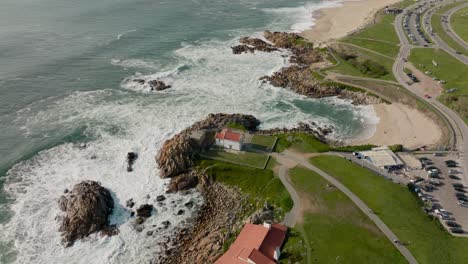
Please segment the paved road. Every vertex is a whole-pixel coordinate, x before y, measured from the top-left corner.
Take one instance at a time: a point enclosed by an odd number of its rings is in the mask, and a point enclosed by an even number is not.
[[[462,119],[453,111],[435,99],[426,99],[422,91],[413,89],[406,82],[409,80],[403,70],[405,63],[403,59],[408,57],[412,48],[404,34],[404,31],[401,23],[403,14],[401,14],[396,17],[394,25],[398,36],[400,40],[400,52],[393,66],[393,72],[398,82],[409,91],[427,102],[443,115],[447,121],[451,134],[453,146],[452,145],[453,150],[457,150],[460,154],[461,166],[464,172],[463,176],[464,184],[467,185],[468,181],[468,140],[463,140],[468,138],[468,128]]]
[[[288,174],[288,169],[286,166],[282,165],[279,170],[279,175],[278,175],[281,181],[288,191],[292,199],[294,204],[293,207],[290,212],[286,213],[283,222],[283,224],[289,227],[293,227],[296,223],[300,208],[301,208],[301,202],[299,196],[294,188],[291,184],[291,181]]]
[[[275,155],[275,157],[280,163],[285,164],[297,163],[306,168],[316,172],[318,174],[331,183],[353,201],[362,212],[367,215],[395,246],[406,259],[409,263],[413,264],[417,263],[416,259],[412,255],[406,247],[400,243],[396,243],[393,241],[399,241],[398,237],[394,234],[388,226],[375,214],[372,211],[361,199],[352,192],[345,186],[337,180],[328,174],[316,167],[311,164],[302,156],[286,150],[283,153]],[[290,186],[289,182],[286,182],[286,187],[289,192],[288,186]],[[298,194],[294,191],[291,195],[292,197]],[[285,171],[283,171],[284,175],[286,179],[288,178]],[[287,171],[285,166],[281,166]]]
[[[463,40],[453,29],[450,22],[451,20],[451,16],[456,12],[463,8],[468,7],[468,3],[467,3],[460,5],[450,10],[445,14],[447,23],[442,23],[444,28],[448,31],[448,35],[453,39],[461,46],[468,50],[468,43]]]
[[[438,33],[439,32],[434,32],[434,34],[430,34],[430,38],[432,39],[436,46],[436,48],[439,48],[450,54],[451,56],[468,65],[468,57],[462,54],[458,54],[456,50],[451,47],[437,35]],[[428,28],[431,27],[431,20],[432,16],[436,11],[439,8],[451,3],[453,3],[456,1],[446,1],[441,4],[433,7],[429,9],[429,11],[425,13],[422,19],[423,23],[424,30],[427,32],[431,32],[432,31]],[[445,32],[448,34],[451,32],[447,32],[447,28],[443,27]],[[398,25],[395,24],[396,28]],[[446,23],[441,23],[444,24]]]

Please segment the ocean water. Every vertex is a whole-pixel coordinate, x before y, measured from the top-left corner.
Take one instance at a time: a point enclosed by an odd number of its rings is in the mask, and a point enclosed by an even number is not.
[[[259,36],[263,30],[299,31],[312,25],[311,11],[338,3],[288,0],[104,0],[98,1],[34,0],[3,0],[0,10],[0,149],[0,263],[148,263],[159,251],[158,244],[164,235],[171,235],[178,224],[188,220],[203,200],[198,193],[168,195],[166,206],[157,207],[155,214],[147,221],[143,232],[137,232],[124,205],[127,199],[132,198],[139,204],[153,202],[156,196],[164,192],[166,181],[159,178],[154,156],[165,140],[210,113],[224,112],[253,114],[262,121],[262,128],[294,125],[302,121],[333,125],[337,130],[333,137],[345,139],[368,133],[377,120],[371,107],[353,106],[348,102],[334,98],[317,100],[305,98],[283,89],[260,83],[259,77],[271,73],[288,64],[285,52],[233,55],[230,48],[242,36]],[[111,221],[119,226],[120,234],[109,239],[95,235],[66,249],[61,246],[56,217],[59,211],[55,201],[64,191],[84,179],[96,180],[111,190],[117,205]],[[146,87],[127,80],[135,77],[146,79],[158,78],[174,87],[161,92],[152,92]],[[125,157],[128,151],[139,152],[139,157],[132,173],[126,172]],[[170,228],[148,237],[145,231],[157,229],[165,219],[172,222]],[[182,205],[191,199],[197,205],[189,211]],[[187,211],[183,216],[175,216],[175,212],[182,208]]]

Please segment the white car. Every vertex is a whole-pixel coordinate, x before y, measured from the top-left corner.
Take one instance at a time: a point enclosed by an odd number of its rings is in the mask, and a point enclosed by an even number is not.
[[[458,173],[458,171],[453,169],[449,169],[448,172],[450,174],[454,174]]]

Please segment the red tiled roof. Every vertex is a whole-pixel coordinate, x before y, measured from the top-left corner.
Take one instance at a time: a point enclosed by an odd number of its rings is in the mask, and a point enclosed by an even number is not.
[[[228,251],[217,260],[214,264],[243,264],[247,263],[248,259],[257,264],[272,264],[276,263],[274,257],[275,249],[281,247],[286,235],[287,227],[279,224],[274,224],[269,228],[262,225],[246,224],[243,228],[236,240],[231,246]]]
[[[223,139],[233,141],[240,142],[242,135],[243,134],[232,131],[228,129],[223,129],[221,132],[216,134],[216,138],[219,139]]]

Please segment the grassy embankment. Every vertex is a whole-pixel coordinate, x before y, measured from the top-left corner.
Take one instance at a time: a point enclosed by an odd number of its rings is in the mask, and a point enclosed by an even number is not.
[[[337,179],[358,196],[385,222],[407,247],[417,259],[419,263],[465,263],[468,258],[468,239],[454,237],[447,233],[437,220],[429,217],[421,210],[421,201],[404,186],[393,184],[381,177],[342,158],[335,156],[325,156],[312,157],[311,162]]]
[[[301,167],[290,170],[290,177],[303,202],[304,213],[302,222],[296,225],[295,229],[301,232],[308,257],[304,255],[303,263],[307,263],[305,259],[312,263],[405,263],[404,259],[393,245],[373,223],[356,206],[349,198],[336,188],[332,186],[320,176],[314,172]],[[287,242],[283,252],[287,257],[291,252],[297,255],[297,243]]]
[[[429,71],[432,73],[431,76],[436,77],[447,82],[443,85],[446,90],[457,87],[458,91],[451,93],[443,93],[438,99],[443,103],[454,110],[468,123],[468,80],[467,76],[468,72],[468,66],[464,64],[442,50],[430,49],[413,49],[409,58],[409,59],[413,64],[415,66],[423,72]],[[437,63],[437,67],[433,63],[433,61]]]
[[[370,25],[340,40],[340,44],[335,45],[336,54],[341,63],[331,70],[340,74],[381,79],[386,80],[395,80],[392,71],[392,67],[394,60],[398,53],[399,49],[399,40],[394,28],[394,24],[395,16],[391,15],[385,15],[381,9],[376,15],[373,24]],[[395,5],[395,7],[403,8],[415,2],[411,0],[405,0]],[[352,55],[351,60],[344,55]],[[353,46],[347,46],[346,43],[355,45]]]
[[[452,15],[450,21],[452,29],[456,32],[456,34],[466,42],[468,43],[468,7],[466,7],[459,10]]]
[[[433,32],[439,36],[447,45],[460,52],[467,56],[468,56],[468,50],[464,48],[464,47],[460,45],[445,32],[442,25],[442,18],[445,14],[447,12],[451,9],[461,4],[466,3],[466,1],[462,2],[460,2],[448,5],[441,8],[435,12],[431,18],[431,26],[433,30]],[[464,26],[466,27],[466,23]]]

